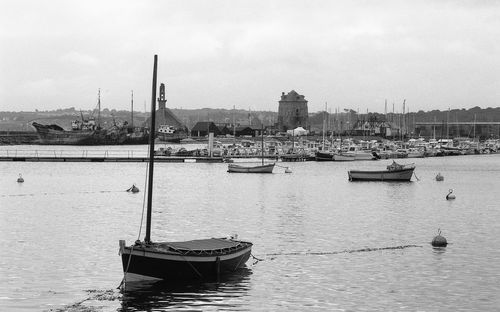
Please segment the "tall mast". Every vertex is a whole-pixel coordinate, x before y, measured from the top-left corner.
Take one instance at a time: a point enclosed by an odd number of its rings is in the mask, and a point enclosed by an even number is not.
[[[394,122],[394,118],[395,110],[394,105],[395,107],[395,103],[393,102],[392,116],[391,121]]]
[[[325,134],[326,128],[325,130],[326,116],[325,118],[326,112],[326,108],[327,110],[326,105],[327,105],[325,102],[325,114],[323,114],[323,137],[322,148],[322,152],[326,151],[325,150]]]
[[[134,124],[133,113],[134,112],[133,109],[134,109],[133,106],[133,90],[131,90],[131,125],[132,129],[134,127],[133,124]]]
[[[473,141],[475,142],[476,138],[476,114],[474,114],[474,122],[473,131],[474,131],[473,133],[474,137]]]
[[[102,128],[100,126],[100,113],[101,109],[100,94],[100,87],[98,90],[98,116],[97,125],[97,129],[98,129]]]
[[[261,132],[261,149],[262,161],[262,165],[264,165],[264,135],[263,137],[264,131],[264,126],[262,121]]]
[[[433,131],[433,139],[437,138],[436,137],[435,129],[436,121],[436,117],[434,116]]]
[[[401,125],[402,131],[401,139],[402,141],[405,134],[405,101],[406,101],[404,98],[403,105],[403,109],[401,117],[401,123],[402,121]]]
[[[235,105],[233,105],[233,142],[236,147],[236,137],[235,122]]]
[[[153,181],[154,163],[154,147],[155,127],[156,95],[157,73],[157,60],[158,58],[156,54],[154,57],[153,78],[152,86],[151,109],[151,123],[149,143],[150,143],[149,150],[149,164],[148,187],[147,214],[146,229],[145,243],[151,243],[150,237],[151,229],[152,202]]]
[[[334,141],[333,128],[333,123],[335,122],[334,118],[331,113],[331,108],[328,108],[328,112],[329,126],[327,130],[327,135],[330,130],[332,131],[331,138],[331,148],[333,148]],[[325,104],[327,104],[326,102]]]
[[[387,99],[385,99],[385,108],[384,112],[385,116],[385,121],[387,122],[388,121],[387,118]]]

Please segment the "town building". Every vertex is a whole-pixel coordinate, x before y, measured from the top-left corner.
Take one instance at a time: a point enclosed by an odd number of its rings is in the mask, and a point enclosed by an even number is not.
[[[288,130],[294,129],[300,126],[305,129],[309,129],[308,110],[307,101],[304,96],[297,93],[296,91],[292,90],[288,94],[282,93],[281,98],[279,102],[278,117],[278,121],[277,126],[279,131],[284,132]]]
[[[219,127],[213,122],[209,121],[200,121],[202,122],[197,122],[193,128],[191,130],[191,136],[196,137],[203,137],[208,136],[209,132],[214,133],[214,137],[215,136],[221,135],[221,131]]]

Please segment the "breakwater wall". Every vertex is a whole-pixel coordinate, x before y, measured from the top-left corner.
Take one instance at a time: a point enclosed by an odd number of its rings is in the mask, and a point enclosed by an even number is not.
[[[37,133],[36,132],[26,131],[0,131],[0,145],[6,145],[29,144],[36,144],[38,141],[39,137]]]

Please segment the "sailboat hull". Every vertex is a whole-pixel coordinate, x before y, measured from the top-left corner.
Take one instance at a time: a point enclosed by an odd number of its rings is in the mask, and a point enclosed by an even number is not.
[[[333,153],[323,152],[318,151],[317,153],[316,151],[315,160],[318,161],[334,161],[334,155]]]
[[[122,263],[125,274],[126,281],[157,280],[163,280],[175,282],[188,280],[211,279],[233,272],[244,266],[246,262],[250,257],[252,244],[247,242],[238,242],[242,244],[235,244],[231,247],[224,247],[220,249],[207,248],[196,250],[165,250],[164,247],[137,245],[121,248]]]
[[[353,154],[335,154],[334,156],[334,160],[337,161],[354,161],[355,159],[355,155]]]

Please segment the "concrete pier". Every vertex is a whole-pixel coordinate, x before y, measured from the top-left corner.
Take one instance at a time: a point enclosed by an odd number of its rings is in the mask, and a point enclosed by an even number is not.
[[[1,156],[0,161],[29,162],[147,162],[149,157],[64,157],[66,156],[58,157],[43,156],[39,157],[17,157]],[[164,162],[175,162],[179,163],[183,162],[212,163],[223,163],[223,157],[155,157],[155,163]]]

